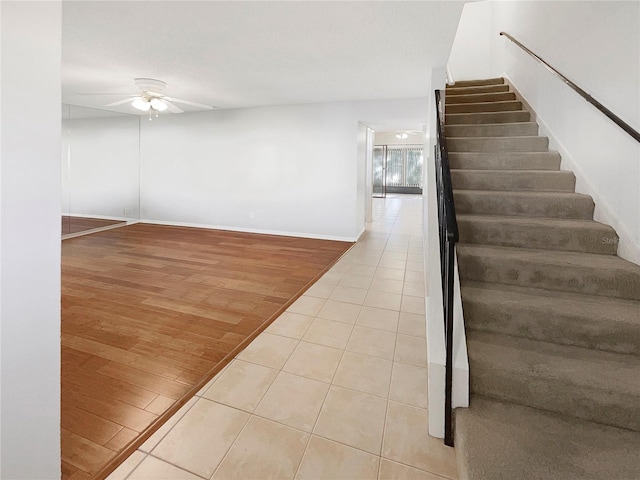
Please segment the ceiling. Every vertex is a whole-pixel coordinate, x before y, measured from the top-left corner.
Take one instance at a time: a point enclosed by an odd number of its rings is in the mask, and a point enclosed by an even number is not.
[[[166,94],[222,108],[241,108],[261,106],[356,100],[421,97],[427,95],[426,87],[432,67],[446,64],[463,3],[456,1],[322,2],[218,1],[65,1],[63,6],[62,53],[62,102],[100,109],[121,97],[77,94],[113,93],[127,95],[139,93],[133,82],[136,77],[156,78],[167,82]],[[125,104],[110,110],[131,113],[137,112]]]

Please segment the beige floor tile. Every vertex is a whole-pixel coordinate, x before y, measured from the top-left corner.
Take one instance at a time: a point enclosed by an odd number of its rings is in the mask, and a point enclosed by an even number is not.
[[[422,297],[402,295],[402,301],[400,309],[401,311],[411,313],[425,315],[425,299]]]
[[[444,445],[443,440],[428,436],[428,419],[427,410],[390,401],[386,420],[384,442],[382,450],[382,457],[449,478],[457,478],[457,473],[454,449]]]
[[[255,414],[286,425],[305,431],[311,432],[321,408],[330,385],[318,381],[285,372],[280,373],[260,402],[256,409]]]
[[[374,278],[383,278],[387,279],[403,281],[405,276],[405,271],[402,269],[397,269],[381,267],[378,267],[375,273]]]
[[[376,266],[356,264],[351,264],[345,273],[373,277],[376,270]]]
[[[363,275],[351,274],[346,274],[340,279],[339,285],[344,286],[351,287],[355,288],[368,289],[371,283],[372,277]]]
[[[421,253],[413,253],[410,251],[407,257],[407,261],[410,262],[415,262],[423,264],[424,258],[423,254],[421,252],[421,247],[419,247],[419,252]]]
[[[385,251],[383,254],[381,259],[386,260],[401,260],[406,261],[407,259],[407,254],[403,252]]]
[[[193,407],[198,399],[197,397],[193,397],[182,407],[138,448],[144,452],[151,452],[184,415]]]
[[[285,363],[289,356],[295,348],[298,342],[297,340],[263,332],[236,357],[239,359],[258,364],[279,370]]]
[[[131,480],[201,480],[201,478],[191,473],[159,459],[149,456],[148,455],[141,463],[127,478]]]
[[[350,352],[345,352],[333,380],[333,384],[343,387],[386,398],[388,397],[393,362],[377,357]]]
[[[423,272],[424,268],[423,262],[419,261],[407,261],[406,266],[406,270],[408,271]]]
[[[427,408],[428,373],[426,367],[420,367],[394,361],[389,398],[391,400],[423,408]]]
[[[326,299],[329,298],[335,287],[336,283],[328,282],[322,282],[318,281],[304,293],[308,296]]]
[[[307,329],[311,324],[314,318],[315,317],[288,312],[283,312],[265,331],[268,333],[298,339],[302,338]]]
[[[352,333],[346,348],[349,351],[378,357],[390,360],[394,357],[396,338],[396,333],[371,328],[355,326]]]
[[[424,273],[422,272],[417,272],[409,270],[405,272],[404,279],[405,281],[409,282],[424,283]]]
[[[362,306],[352,303],[340,302],[332,300],[328,300],[318,314],[318,317],[343,323],[354,324]]]
[[[420,366],[426,366],[426,342],[425,338],[398,334],[397,337],[394,361]]]
[[[390,293],[397,294],[402,294],[403,288],[403,280],[394,280],[386,278],[374,277],[369,288],[369,292],[373,291]]]
[[[427,472],[405,465],[382,458],[381,457],[380,470],[378,480],[444,480],[444,477]]]
[[[426,319],[424,315],[419,315],[406,312],[400,312],[398,328],[398,333],[402,334],[422,337],[426,337]]]
[[[387,400],[381,398],[335,386],[331,386],[314,430],[315,434],[365,451],[376,455],[380,453]]]
[[[371,266],[377,266],[380,260],[380,256],[374,255],[355,255],[352,260],[352,264],[366,265]]]
[[[107,480],[125,480],[130,473],[145,459],[147,455],[143,452],[136,450],[107,477]]]
[[[396,311],[400,311],[402,296],[396,294],[383,292],[369,291],[364,301],[364,305],[367,306],[387,309]]]
[[[353,327],[348,324],[320,318],[316,318],[303,337],[304,341],[341,349],[344,349],[347,343]]]
[[[373,480],[377,479],[379,457],[364,452],[336,442],[312,435],[298,472],[296,476],[296,480]]]
[[[253,416],[247,424],[211,479],[237,480],[288,479],[293,479],[299,465],[308,441],[309,435],[289,427],[272,422],[268,420]]]
[[[306,295],[304,295],[299,298],[291,305],[287,309],[288,312],[301,314],[304,315],[315,316],[320,310],[325,303],[325,299]]]
[[[425,297],[425,288],[423,283],[405,282],[404,284],[403,295],[418,297]]]
[[[215,402],[200,398],[195,404],[164,438],[152,452],[153,455],[165,461],[206,478],[210,477],[242,429],[249,418],[249,414]]]
[[[282,369],[284,371],[327,383],[331,382],[343,354],[343,350],[301,341]]]
[[[326,273],[322,277],[317,283],[320,283],[327,286],[331,285],[333,286],[337,285],[342,276],[349,268],[349,264],[345,262],[345,263],[336,264]]]
[[[237,408],[252,413],[271,384],[278,374],[278,370],[236,359],[229,366],[224,373],[219,379],[202,397]]]
[[[365,306],[361,310],[356,322],[357,325],[366,327],[373,328],[395,332],[397,331],[399,318],[399,312],[391,310]]]
[[[391,259],[387,258],[385,259],[380,261],[378,265],[380,267],[387,268],[404,270],[406,266],[406,260]],[[387,249],[384,250],[387,251]]]
[[[335,301],[351,303],[355,304],[362,305],[363,302],[367,294],[367,290],[358,288],[348,287],[338,285],[335,288],[330,297],[330,299]]]

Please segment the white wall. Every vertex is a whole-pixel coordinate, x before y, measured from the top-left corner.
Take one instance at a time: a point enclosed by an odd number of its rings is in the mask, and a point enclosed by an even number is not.
[[[407,132],[408,138],[404,139],[397,138],[395,134],[399,133],[395,131],[393,132],[376,132],[375,135],[374,145],[423,145],[425,137],[425,134],[421,131]]]
[[[1,156],[0,177],[0,310],[1,326],[0,357],[1,379],[0,408],[1,426],[0,477],[4,479],[54,479],[60,477],[60,198],[61,91],[60,86],[61,30],[61,2],[4,2],[0,3],[1,70],[0,75]]]
[[[467,3],[464,6],[452,48],[448,64],[449,80],[451,82],[471,79],[490,78],[495,76],[491,61],[491,25],[492,19],[490,1]]]
[[[217,111],[177,115],[165,115],[152,122],[141,122],[141,216],[143,220],[335,239],[355,240],[364,225],[364,165],[364,157],[358,155],[358,122],[368,125],[397,118],[412,118],[424,121],[426,113],[426,98],[316,104]]]
[[[640,264],[640,145],[556,77],[498,33],[502,30],[509,33],[591,94],[634,128],[640,130],[640,6],[638,2],[561,1],[557,2],[522,1],[518,2],[484,2],[473,5],[474,9],[484,9],[482,16],[491,15],[491,27],[488,33],[491,44],[491,56],[485,59],[491,66],[490,76],[505,75],[514,85],[535,111],[542,134],[550,137],[550,146],[562,154],[562,169],[574,171],[577,178],[576,191],[592,195],[596,204],[595,219],[611,225],[621,237],[618,255]],[[468,35],[460,33],[454,45],[450,66],[476,64],[478,52],[474,50]],[[470,69],[464,75],[485,76],[486,67],[478,68],[475,75]],[[460,26],[469,25],[466,8]],[[481,35],[484,29],[474,28],[474,35]]]
[[[63,213],[79,216],[120,219],[137,218],[139,203],[139,117],[131,115],[118,115],[110,112],[105,116],[83,117],[82,112],[92,109],[70,106],[70,119],[63,118],[63,155],[62,159],[63,171]]]

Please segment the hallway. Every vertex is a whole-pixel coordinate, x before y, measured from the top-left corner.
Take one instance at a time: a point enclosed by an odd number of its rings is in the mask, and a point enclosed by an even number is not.
[[[405,478],[429,480],[457,478],[454,450],[427,435],[427,383],[422,235],[422,197],[401,195],[373,200],[373,218],[361,240],[343,258],[236,358],[107,478],[111,479],[287,479],[395,479]]]

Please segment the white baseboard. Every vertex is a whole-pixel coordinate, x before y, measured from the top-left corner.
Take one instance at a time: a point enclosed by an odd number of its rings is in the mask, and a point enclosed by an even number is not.
[[[146,219],[140,219],[140,223],[170,226],[197,228],[215,230],[220,230],[238,232],[282,236],[304,238],[350,242],[356,242],[359,237],[347,237],[328,235],[294,232],[247,228],[231,226],[214,225],[185,222],[177,222]]]

